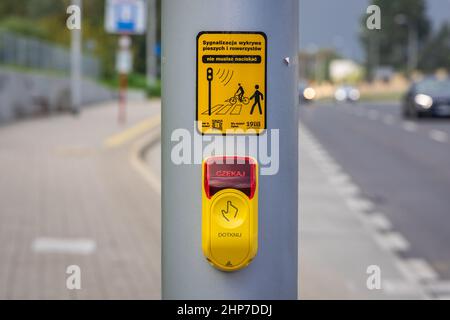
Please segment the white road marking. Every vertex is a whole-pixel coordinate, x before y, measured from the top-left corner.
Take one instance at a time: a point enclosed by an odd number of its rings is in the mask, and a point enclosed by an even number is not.
[[[335,174],[341,171],[341,167],[339,165],[332,163],[322,163],[319,165],[323,171],[324,172],[327,174]]]
[[[337,185],[342,184],[348,183],[351,179],[350,176],[344,173],[338,173],[340,174],[332,175],[329,177],[329,181],[333,184]]]
[[[358,197],[359,193],[353,186],[359,187],[353,183],[351,177],[344,172],[339,172],[332,174],[328,174],[328,180],[338,190],[342,189],[341,194],[358,219],[364,224],[365,228],[381,249],[388,251],[398,271],[401,273],[405,280],[383,281],[382,286],[385,291],[390,294],[408,294],[410,291],[414,296],[418,293],[425,299],[431,299],[429,291],[419,279],[423,278],[426,274],[429,278],[434,270],[426,270],[426,266],[418,266],[418,262],[413,262],[413,266],[406,260],[399,257],[396,253],[399,251],[408,250],[410,246],[409,242],[398,232],[389,232],[388,234],[380,233],[381,230],[385,231],[390,229],[391,225],[390,221],[381,213],[363,214],[363,211],[368,209],[372,210],[374,206],[372,202]],[[313,145],[316,147],[321,145],[308,130],[300,124],[300,131],[308,133],[305,143],[306,149]],[[322,163],[326,163],[327,158],[333,159],[324,151],[315,158],[319,158]],[[407,122],[403,124],[407,131],[416,131],[416,124]],[[350,193],[346,195],[346,189]]]
[[[339,186],[337,188],[339,192],[340,193],[344,196],[351,197],[353,197],[359,194],[360,194],[361,191],[359,187],[355,184],[351,182],[347,182],[349,183],[342,184]]]
[[[395,123],[395,119],[393,115],[389,114],[388,114],[383,117],[383,123],[387,125],[393,125]]]
[[[374,209],[374,204],[370,201],[362,198],[356,197],[351,197],[346,199],[345,199],[347,206],[351,209],[358,212],[366,212]]]
[[[438,275],[434,270],[425,260],[412,258],[413,259],[408,259],[406,262],[408,265],[418,277],[418,280],[425,281],[430,281],[438,279]]]
[[[408,131],[409,132],[413,132],[417,131],[417,125],[414,123],[410,121],[405,121],[402,126],[404,130]]]
[[[405,251],[409,249],[410,248],[410,244],[409,243],[400,233],[396,232],[390,232],[386,234],[382,234],[378,235],[376,240],[379,244],[379,245],[388,250],[395,251]]]
[[[380,213],[376,212],[378,213],[372,213],[369,218],[369,219],[371,223],[377,230],[384,231],[390,230],[392,228],[392,224],[391,223],[384,214]]]
[[[391,295],[402,295],[402,296],[415,293],[417,289],[415,285],[412,283],[407,281],[401,280],[385,279],[387,280],[382,280],[382,289],[387,293]]]
[[[34,239],[31,246],[33,251],[37,253],[50,253],[67,254],[71,254],[88,255],[93,253],[96,249],[96,242],[91,239],[83,239],[55,238],[42,237]]]
[[[429,290],[438,294],[443,294],[450,295],[450,281],[437,281],[427,285],[428,290]]]
[[[434,130],[436,129],[432,130],[431,130],[429,134],[430,138],[438,142],[444,143],[448,142],[449,138],[447,133],[439,130]]]

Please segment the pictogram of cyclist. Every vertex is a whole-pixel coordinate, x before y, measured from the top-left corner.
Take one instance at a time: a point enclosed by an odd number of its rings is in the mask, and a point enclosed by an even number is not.
[[[244,96],[245,92],[244,88],[243,87],[239,82],[238,84],[238,88],[236,92],[233,97],[232,97],[225,101],[228,102],[232,105],[236,104],[238,101],[246,105],[249,103],[249,98]]]

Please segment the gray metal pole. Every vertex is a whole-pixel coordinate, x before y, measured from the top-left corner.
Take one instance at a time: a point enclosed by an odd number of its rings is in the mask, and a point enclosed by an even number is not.
[[[81,47],[82,39],[82,33],[81,29],[73,29],[71,32],[71,96],[71,107],[73,112],[79,112],[81,105],[81,88],[82,66],[82,51]],[[82,10],[82,0],[72,0],[72,4],[77,6]]]
[[[298,283],[298,208],[297,204],[298,140],[297,94],[296,89],[298,58],[298,0],[226,0],[164,0],[162,10],[163,73],[162,138],[162,298],[167,299],[296,299]],[[222,272],[212,267],[206,262],[201,249],[201,165],[175,165],[171,159],[171,135],[174,130],[185,127],[193,137],[195,131],[196,89],[196,37],[200,31],[263,31],[267,36],[267,130],[279,129],[279,172],[275,175],[259,175],[259,245],[257,257],[247,268],[231,273]]]
[[[154,84],[157,78],[157,58],[155,50],[156,46],[157,24],[157,11],[156,0],[147,0],[147,21],[148,27],[146,35],[147,57],[146,67],[147,71],[147,81],[148,85]]]

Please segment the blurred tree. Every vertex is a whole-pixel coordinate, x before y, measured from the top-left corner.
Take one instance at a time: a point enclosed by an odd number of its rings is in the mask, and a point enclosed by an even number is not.
[[[450,72],[450,26],[448,23],[444,23],[441,28],[426,44],[421,52],[421,56],[419,62],[419,68],[425,72],[430,73],[434,72],[439,69],[445,69]]]
[[[410,29],[414,28],[414,32],[417,37],[419,47],[424,43],[430,32],[430,23],[426,15],[426,4],[425,0],[372,0],[372,4],[379,6],[381,10],[381,30],[369,30],[366,25],[368,15],[364,14],[361,20],[361,30],[360,38],[366,54],[366,65],[370,75],[372,69],[376,66],[391,66],[398,70],[405,70],[408,59],[408,48]]]
[[[67,17],[66,9],[70,4],[71,0],[0,0],[0,28],[7,29],[18,33],[43,39],[66,46],[70,45],[70,33],[66,26],[66,21]],[[83,13],[82,22],[84,50],[98,57],[102,63],[102,74],[104,78],[112,79],[116,76],[115,71],[115,58],[117,47],[118,36],[107,34],[104,29],[104,20],[105,0],[83,0]],[[140,73],[145,74],[145,36],[133,36],[134,71]],[[158,0],[158,7],[160,8],[160,0]]]

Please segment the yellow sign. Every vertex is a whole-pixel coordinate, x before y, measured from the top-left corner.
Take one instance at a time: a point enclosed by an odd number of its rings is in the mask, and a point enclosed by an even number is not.
[[[197,38],[197,100],[196,119],[198,123],[198,130],[203,134],[259,134],[266,129],[267,98],[266,93],[266,35],[261,32],[200,32]]]

